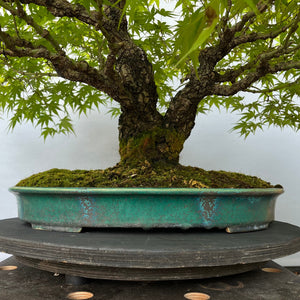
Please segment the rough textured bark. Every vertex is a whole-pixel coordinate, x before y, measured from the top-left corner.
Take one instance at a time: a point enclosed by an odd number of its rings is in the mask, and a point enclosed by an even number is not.
[[[119,119],[119,132],[121,161],[128,162],[142,162],[146,160],[151,163],[155,161],[162,161],[178,162],[179,158],[179,154],[183,146],[183,141],[175,130],[167,130],[163,116],[158,112],[156,107],[158,98],[152,67],[148,60],[144,51],[133,44],[125,44],[119,52],[116,64],[116,68],[120,76],[123,85],[130,94],[131,101],[125,103],[121,103],[121,115]]]

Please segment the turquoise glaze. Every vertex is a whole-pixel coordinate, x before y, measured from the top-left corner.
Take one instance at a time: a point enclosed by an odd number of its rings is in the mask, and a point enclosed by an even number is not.
[[[275,200],[284,191],[278,188],[262,189],[200,189],[178,188],[42,188],[14,187],[9,190],[17,196],[19,218],[32,224],[32,228],[51,230],[80,232],[83,227],[119,227],[126,228],[137,227],[146,229],[157,228],[179,228],[186,229],[196,227],[209,229],[214,228],[225,228],[229,232],[250,231],[266,228],[270,222],[274,220]]]

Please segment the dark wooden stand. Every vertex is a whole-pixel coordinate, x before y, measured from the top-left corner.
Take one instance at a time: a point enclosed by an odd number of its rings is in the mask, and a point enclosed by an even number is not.
[[[0,250],[14,255],[23,264],[39,269],[72,276],[101,279],[148,281],[194,279],[216,277],[241,273],[258,268],[270,260],[292,254],[300,250],[300,228],[286,223],[278,222],[273,222],[269,229],[261,231],[235,234],[228,234],[222,231],[173,231],[111,230],[94,230],[82,233],[53,232],[34,230],[27,224],[16,218],[0,221]]]

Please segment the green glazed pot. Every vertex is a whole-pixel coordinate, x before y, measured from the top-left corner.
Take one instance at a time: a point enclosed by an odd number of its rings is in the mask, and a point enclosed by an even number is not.
[[[202,228],[209,229],[213,228],[226,229],[227,232],[237,232],[252,231],[267,228],[269,223],[274,220],[275,200],[284,191],[278,188],[260,189],[200,189],[178,188],[42,188],[14,187],[9,190],[17,196],[19,218],[30,223],[34,229],[38,229],[75,232],[80,232],[83,227],[90,227],[103,228],[107,227],[122,228],[142,228],[146,229],[157,228],[179,228],[183,229],[194,228]]]

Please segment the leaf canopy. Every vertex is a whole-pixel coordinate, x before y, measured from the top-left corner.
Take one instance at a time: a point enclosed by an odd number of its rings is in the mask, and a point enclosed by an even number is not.
[[[203,97],[199,97],[198,112],[205,113],[213,107],[224,107],[230,111],[237,111],[241,113],[241,118],[234,128],[245,136],[259,128],[272,125],[283,127],[288,126],[296,130],[300,129],[299,85],[300,63],[300,8],[297,0],[258,1],[254,0],[183,0],[175,1],[141,0],[112,1],[108,0],[56,0],[49,6],[47,1],[39,0],[20,0],[14,1],[0,0],[0,110],[11,115],[10,128],[23,121],[29,121],[40,128],[44,137],[58,133],[72,132],[71,111],[81,114],[103,105],[111,105],[112,97],[106,90],[83,80],[66,79],[48,58],[63,53],[68,57],[68,63],[77,67],[85,64],[100,74],[105,73],[108,60],[118,46],[102,23],[107,22],[106,10],[107,6],[119,9],[118,30],[122,33],[122,17],[127,19],[127,32],[134,44],[143,49],[153,68],[158,97],[157,107],[163,115],[169,109],[172,99],[194,78],[201,80],[205,67],[200,58],[207,49],[218,49],[222,55],[214,62],[213,70],[216,80],[215,85]],[[59,9],[60,5],[67,5],[69,11],[62,13]],[[111,110],[113,115],[117,115],[118,110],[114,105]],[[245,98],[245,92],[251,92],[253,96]],[[113,67],[111,71],[115,72],[117,68]]]

